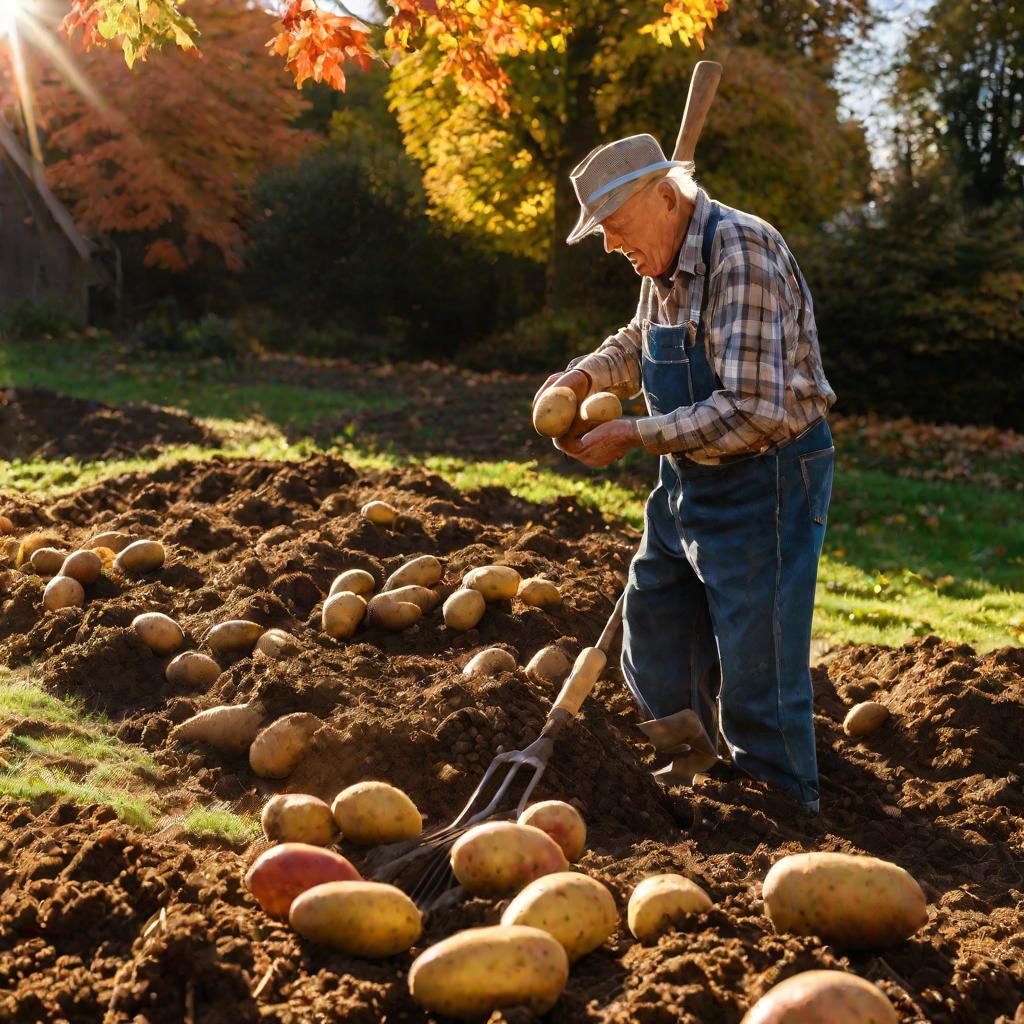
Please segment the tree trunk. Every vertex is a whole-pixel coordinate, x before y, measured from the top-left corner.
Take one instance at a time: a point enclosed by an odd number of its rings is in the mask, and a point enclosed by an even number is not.
[[[591,67],[599,38],[596,28],[582,25],[569,36],[565,58],[566,120],[557,156],[554,210],[554,235],[549,244],[546,297],[548,310],[556,311],[570,309],[586,298],[593,276],[594,261],[602,259],[603,255],[593,241],[567,246],[565,240],[578,219],[580,207],[570,180],[570,172],[601,140],[598,136],[597,114],[594,104],[595,82]]]

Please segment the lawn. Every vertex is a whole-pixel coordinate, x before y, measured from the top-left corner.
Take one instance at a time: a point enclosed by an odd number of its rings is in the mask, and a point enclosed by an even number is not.
[[[69,458],[0,463],[0,488],[42,495],[61,493],[122,472],[150,470],[163,461],[223,455],[299,460],[319,451],[333,451],[364,467],[417,461],[464,489],[500,484],[523,498],[541,501],[565,494],[638,527],[653,467],[636,455],[624,465],[597,474],[569,464],[531,434],[527,414],[535,380],[458,374],[431,366],[364,369],[349,363],[256,357],[237,362],[152,354],[111,340],[78,338],[0,344],[0,386],[34,386],[117,405],[146,402],[182,409],[216,430],[222,440],[218,447],[166,446],[155,456],[82,463]],[[828,536],[820,573],[815,628],[818,649],[849,642],[898,643],[929,632],[985,650],[1024,640],[1024,437],[991,430],[836,417],[837,466]],[[503,432],[490,437],[487,421],[500,423]]]

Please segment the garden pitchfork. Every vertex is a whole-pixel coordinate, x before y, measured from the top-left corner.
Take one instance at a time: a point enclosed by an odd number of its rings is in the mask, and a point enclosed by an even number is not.
[[[591,692],[606,665],[609,652],[622,620],[623,597],[620,597],[596,645],[581,652],[554,703],[538,738],[523,750],[505,752],[496,756],[461,812],[451,823],[415,840],[390,845],[377,852],[368,865],[374,879],[385,881],[395,878],[406,865],[420,858],[427,859],[409,893],[422,910],[436,909],[461,899],[462,890],[455,887],[449,860],[450,849],[457,839],[471,827],[487,820],[519,818],[547,767],[557,737]],[[520,769],[534,771],[514,809],[503,805]],[[488,800],[485,795],[492,790],[493,794]]]

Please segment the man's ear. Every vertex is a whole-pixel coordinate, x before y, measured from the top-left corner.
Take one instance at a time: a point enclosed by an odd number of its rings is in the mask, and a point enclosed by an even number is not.
[[[664,205],[664,209],[669,213],[673,213],[677,209],[679,200],[676,190],[672,183],[667,178],[663,178],[658,184],[657,191],[660,200]]]

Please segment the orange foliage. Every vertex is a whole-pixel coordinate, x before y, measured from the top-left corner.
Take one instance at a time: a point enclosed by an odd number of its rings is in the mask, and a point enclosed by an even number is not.
[[[201,59],[193,53],[169,52],[131,73],[119,55],[103,48],[95,48],[78,61],[101,101],[97,106],[71,87],[55,68],[36,69],[36,100],[46,131],[48,180],[68,203],[78,224],[90,234],[141,232],[149,239],[145,264],[176,270],[198,261],[212,246],[232,269],[238,266],[247,211],[246,187],[257,170],[295,155],[308,136],[289,125],[305,104],[279,66],[263,57],[272,17],[240,0],[189,0],[189,7],[201,27],[204,44]]]
[[[321,11],[312,0],[292,0],[281,22],[282,31],[266,45],[275,53],[286,57],[286,66],[293,75],[297,89],[308,79],[329,84],[335,88],[344,91],[346,81],[342,66],[346,59],[352,60],[365,70],[371,65],[374,55],[368,32],[351,17],[333,15]]]

